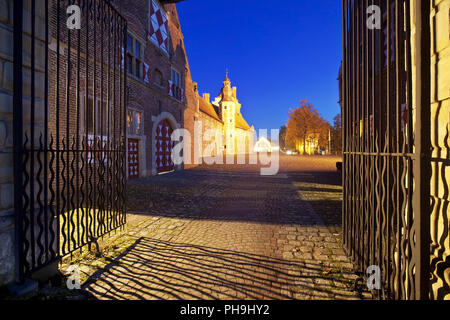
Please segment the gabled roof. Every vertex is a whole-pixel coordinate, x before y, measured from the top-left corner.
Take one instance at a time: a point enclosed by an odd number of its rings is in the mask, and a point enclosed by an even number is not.
[[[262,143],[263,142],[271,145],[272,143],[271,139],[268,138],[264,136],[260,137],[256,142],[258,145],[258,143]]]
[[[235,118],[235,127],[238,128],[245,130],[249,130],[250,128],[250,127],[243,117],[242,114],[238,113],[236,113]]]
[[[269,142],[270,143],[272,143],[271,139],[267,137],[263,136],[259,138],[258,141],[263,140],[265,140]]]
[[[206,101],[201,97],[199,97],[199,107],[200,111],[201,111],[217,120],[222,122],[222,121],[217,114],[212,104]]]

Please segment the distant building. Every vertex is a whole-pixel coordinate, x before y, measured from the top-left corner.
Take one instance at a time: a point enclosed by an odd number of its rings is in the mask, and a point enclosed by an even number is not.
[[[254,148],[254,152],[272,152],[272,147],[270,139],[269,139],[265,137],[261,137],[255,144]]]
[[[236,87],[231,87],[231,81],[227,74],[223,82],[223,86],[219,94],[212,103],[210,100],[210,93],[204,93],[202,97],[198,96],[198,106],[199,111],[197,119],[202,122],[202,132],[204,133],[210,129],[219,129],[223,134],[223,138],[222,145],[216,145],[216,152],[222,151],[226,154],[240,154],[249,153],[253,145],[254,127],[249,125],[244,118],[241,112],[241,105],[237,98]],[[203,140],[203,150],[211,142]]]
[[[268,152],[268,153],[279,150],[279,146],[273,143],[272,142],[269,138],[263,137],[261,137],[255,144],[254,148],[254,152],[256,153],[261,152]]]

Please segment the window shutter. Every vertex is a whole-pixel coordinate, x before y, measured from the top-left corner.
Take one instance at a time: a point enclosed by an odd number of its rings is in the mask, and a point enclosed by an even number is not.
[[[173,82],[170,80],[168,80],[168,92],[169,96],[173,97]]]
[[[149,39],[159,47],[166,53],[168,53],[168,40],[169,36],[168,27],[168,20],[163,11],[154,0],[151,0],[150,3]]]
[[[124,47],[121,47],[121,68],[124,69],[125,63],[125,52]]]
[[[148,64],[144,62],[144,80],[146,83],[150,83],[150,69]]]

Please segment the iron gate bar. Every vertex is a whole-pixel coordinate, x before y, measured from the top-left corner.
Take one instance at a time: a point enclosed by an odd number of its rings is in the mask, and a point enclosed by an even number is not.
[[[411,23],[410,19],[408,17],[411,11],[410,2],[406,0],[405,5],[405,15],[406,43],[405,47],[406,53],[405,57],[406,67],[406,98],[407,122],[408,124],[412,123],[412,68]],[[407,134],[405,141],[405,149],[410,153],[414,152],[413,146],[414,142],[413,137],[413,129],[411,125],[408,125],[406,130]],[[409,202],[406,207],[405,214],[403,221],[406,230],[410,230],[413,219],[412,214],[412,207]],[[409,174],[408,179],[405,183],[408,186],[405,194],[408,200],[412,199],[413,193],[413,176]],[[403,241],[404,257],[407,252],[411,252],[411,245],[409,239],[409,235],[405,233],[403,236]],[[405,265],[403,273],[403,279],[410,279],[406,275],[407,270],[406,261],[406,257],[402,260]],[[408,294],[406,286],[407,283],[402,285],[404,289],[402,298],[411,298]],[[410,168],[413,166],[412,157],[406,158],[407,167]]]
[[[400,189],[400,185],[403,185],[400,180],[400,158],[396,156],[396,164],[395,172],[396,176],[395,180],[396,182],[396,191],[395,198],[396,208],[394,217],[397,229],[395,231],[397,237],[396,242],[396,246],[399,256],[402,257],[401,242],[401,233],[402,229],[401,226]],[[396,90],[395,111],[396,115],[400,115],[400,53],[401,37],[397,36],[395,39],[395,86]],[[398,300],[401,295],[401,288],[402,284],[401,277],[401,262],[399,261],[395,266],[396,279],[393,279],[393,287],[397,287],[395,298]],[[399,8],[400,4],[400,0],[395,0],[395,35],[401,35],[399,27],[400,23],[400,14]],[[400,152],[400,117],[396,116],[396,134],[395,135],[396,139],[395,152]]]
[[[14,55],[13,74],[14,78],[13,107],[13,137],[14,153],[13,157],[14,163],[14,208],[22,208],[23,204],[22,192],[23,176],[23,167],[22,163],[23,149],[23,125],[22,121],[23,115],[23,104],[22,97],[23,91],[22,86],[23,78],[22,63],[16,63],[17,60],[21,62],[23,53],[23,40],[22,36],[23,20],[23,0],[15,0],[13,5],[14,25],[13,35],[14,37],[14,45],[13,49]],[[23,232],[15,232],[15,237],[16,281],[21,284],[24,279],[22,266],[23,262],[22,248],[23,244]],[[23,215],[21,210],[15,209],[15,227],[21,230],[23,229]]]
[[[416,240],[416,251],[415,263],[417,280],[416,281],[415,294],[417,299],[428,299],[430,292],[429,284],[430,272],[430,200],[431,160],[430,103],[431,98],[430,89],[430,82],[427,80],[431,78],[430,69],[430,48],[431,44],[430,35],[430,0],[415,0],[415,10],[414,10],[416,26],[416,45],[415,49],[416,57],[415,61],[416,65],[415,85],[416,99],[415,145],[417,157],[415,161],[414,170],[416,174],[414,201],[413,204],[417,213],[417,216],[413,227],[415,232]]]
[[[31,93],[31,123],[30,127],[31,143],[31,150],[30,154],[31,160],[31,164],[34,164],[35,148],[34,149],[35,135],[35,78],[35,35],[35,1],[31,1]],[[30,236],[32,239],[35,237],[34,232],[35,231],[33,227],[35,210],[34,203],[35,205],[35,199],[34,186],[35,184],[34,165],[30,165],[30,190],[29,194],[30,200]],[[30,241],[31,249],[31,260],[32,268],[35,268],[36,261],[35,256],[35,241]]]
[[[59,256],[61,246],[59,233],[61,229],[60,214],[60,198],[61,194],[60,189],[60,140],[59,136],[60,124],[58,120],[56,122],[56,151],[55,155],[56,159],[56,220],[57,229],[56,236],[56,242],[58,253]],[[55,98],[56,112],[55,110],[56,115],[60,115],[60,100],[59,96],[60,88],[60,47],[60,7],[61,5],[60,0],[57,0],[57,5],[56,12],[57,10],[56,35],[56,93]],[[50,23],[47,20],[46,24]]]
[[[48,190],[49,186],[48,183],[48,179],[44,179],[44,220],[45,224],[44,226],[45,230],[49,230],[48,213]],[[44,177],[48,177],[48,126],[44,126]],[[49,104],[48,89],[49,91],[48,81],[45,81],[44,86],[44,123],[48,123],[48,110]],[[45,241],[46,255],[45,260],[49,259],[52,254],[51,251],[52,251],[49,247],[49,237],[48,233],[45,233]],[[45,50],[44,74],[44,78],[48,80],[48,50]],[[45,44],[49,43],[49,27],[47,22],[45,25]],[[49,8],[48,4],[48,0],[45,0],[45,6],[44,4],[45,14],[45,21],[49,20],[48,12]]]
[[[376,144],[375,135],[373,135],[371,139],[371,145],[369,149],[371,154],[370,160],[371,162],[370,178],[371,192],[371,237],[372,241],[370,249],[371,253],[371,265],[375,265],[377,260],[376,259],[376,239],[377,241],[376,232],[376,206],[378,206],[378,201],[376,201],[376,196],[377,192],[376,188],[376,184],[374,184],[375,176],[375,166],[376,158],[372,156],[376,150]],[[372,121],[369,125],[369,131],[371,131],[372,126],[375,130],[375,83],[376,79],[375,74],[375,70],[376,66],[375,61],[375,54],[374,56],[376,42],[375,31],[371,29],[371,45],[372,43],[371,52],[371,73],[372,77],[371,82],[371,111]],[[375,1],[371,0],[371,6],[375,5]],[[370,117],[369,120],[370,123]]]
[[[86,33],[86,39],[85,48],[86,52],[85,59],[85,100],[84,105],[87,106],[89,102],[89,45],[89,35],[90,34]],[[87,189],[87,181],[89,174],[89,166],[85,165],[85,161],[82,162],[81,173],[85,166],[85,180],[82,175],[82,183],[81,187],[82,193],[82,202],[87,204],[87,208],[90,208],[90,199],[84,190]],[[89,218],[90,214],[90,210],[84,209],[87,211],[82,213],[86,214],[85,215],[85,220],[87,231],[85,232],[86,236],[85,241],[89,241],[92,237],[90,233],[91,229],[89,225],[90,221]],[[82,157],[83,160],[88,159],[89,149],[87,145],[88,141],[88,132],[86,129],[83,145],[83,149],[86,149],[85,158]],[[90,6],[87,0],[82,3],[86,9],[85,16],[89,19],[90,10],[89,9]],[[88,128],[88,118],[89,117],[85,116],[85,128]],[[86,111],[88,109],[85,107]]]

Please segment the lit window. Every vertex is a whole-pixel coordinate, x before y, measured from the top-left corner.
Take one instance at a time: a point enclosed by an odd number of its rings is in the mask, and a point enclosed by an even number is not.
[[[143,133],[142,114],[141,112],[132,110],[128,110],[127,115],[127,130],[128,134],[133,135],[139,135]]]
[[[140,134],[141,133],[142,125],[142,116],[141,112],[135,112],[134,117],[135,124],[136,134]]]
[[[127,113],[127,127],[128,133],[132,132],[133,120],[133,112],[132,110],[128,110]]]

